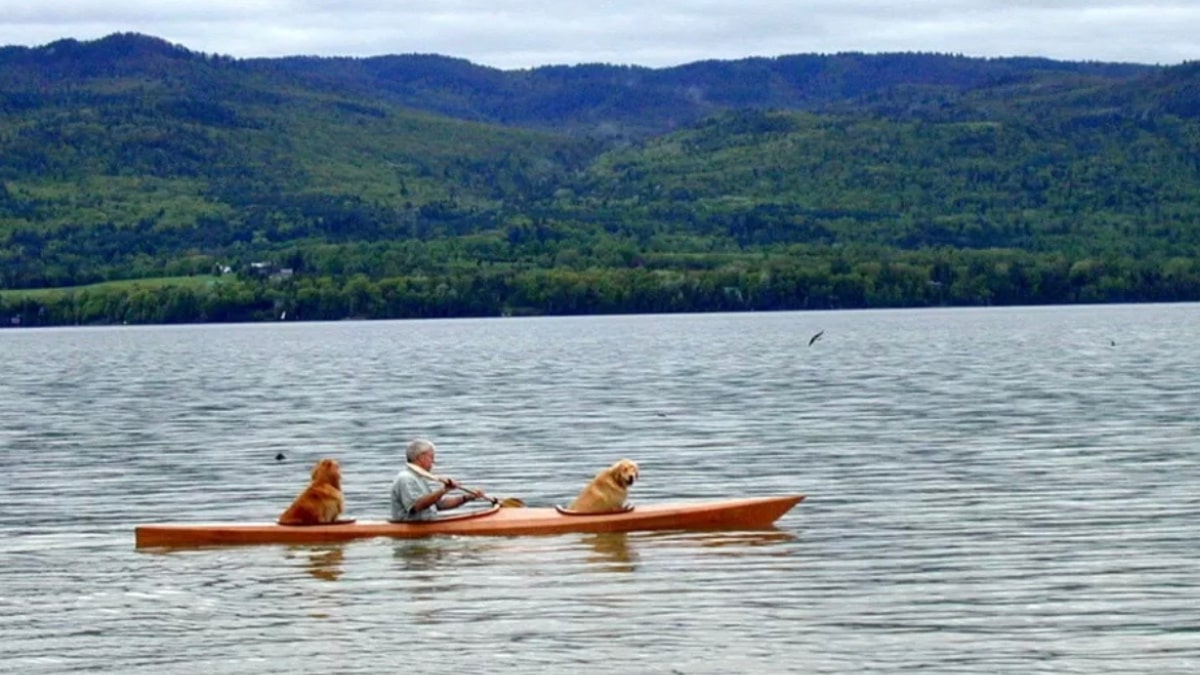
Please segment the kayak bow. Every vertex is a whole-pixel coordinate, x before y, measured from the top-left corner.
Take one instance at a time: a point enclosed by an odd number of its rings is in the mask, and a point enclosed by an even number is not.
[[[415,538],[439,535],[511,536],[520,535],[547,535],[578,532],[620,532],[666,530],[745,530],[766,529],[805,497],[801,494],[704,502],[647,505],[616,513],[585,515],[564,515],[554,508],[503,509],[494,506],[488,510],[420,522],[352,521],[336,524],[308,526],[285,526],[272,523],[171,523],[138,525],[135,529],[135,547],[189,547],[256,544],[295,544],[333,542],[376,537]]]

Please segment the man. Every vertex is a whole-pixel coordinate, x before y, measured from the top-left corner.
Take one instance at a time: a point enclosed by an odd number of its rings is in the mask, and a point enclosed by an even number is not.
[[[447,495],[452,491],[459,488],[458,484],[449,478],[434,488],[414,469],[408,465],[414,465],[428,473],[432,472],[437,449],[432,442],[419,438],[409,443],[406,449],[406,460],[408,464],[398,473],[391,487],[391,519],[398,521],[420,521],[434,519],[439,511],[457,508],[477,498],[471,494]]]

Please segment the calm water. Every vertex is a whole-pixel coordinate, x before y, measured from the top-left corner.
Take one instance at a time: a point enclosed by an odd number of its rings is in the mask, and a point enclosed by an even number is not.
[[[1200,306],[1102,307],[27,330],[0,332],[0,439],[6,475],[0,490],[0,669],[29,674],[104,670],[123,673],[462,672],[859,672],[1060,673],[1195,672],[1200,665],[1200,348]],[[769,532],[366,541],[334,546],[272,546],[157,552],[133,549],[133,524],[169,520],[272,520],[292,500],[317,457],[333,455],[342,461],[349,516],[385,518],[388,487],[407,439],[418,434],[439,442],[439,470],[498,494],[542,505],[566,502],[601,467],[624,455],[638,460],[643,471],[633,502],[804,492],[810,497]]]

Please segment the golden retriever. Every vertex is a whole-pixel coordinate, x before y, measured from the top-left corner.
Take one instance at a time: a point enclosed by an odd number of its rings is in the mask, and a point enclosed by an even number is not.
[[[598,473],[569,506],[569,510],[586,513],[599,513],[619,510],[624,508],[629,488],[639,477],[639,467],[633,460],[622,459]]]
[[[344,498],[341,488],[340,464],[334,459],[324,458],[317,463],[313,470],[311,483],[300,493],[292,504],[279,518],[278,523],[282,525],[311,525],[336,522],[344,507]]]

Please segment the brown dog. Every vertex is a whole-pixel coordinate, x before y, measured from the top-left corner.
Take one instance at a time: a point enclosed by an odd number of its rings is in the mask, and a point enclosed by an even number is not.
[[[312,472],[312,481],[279,518],[278,523],[282,525],[311,525],[336,522],[344,507],[344,496],[340,489],[341,476],[339,463],[335,459],[324,458],[317,463]]]
[[[638,466],[634,461],[627,459],[622,459],[609,467],[599,472],[568,507],[572,511],[595,513],[621,510],[624,506],[629,487],[639,478]]]

